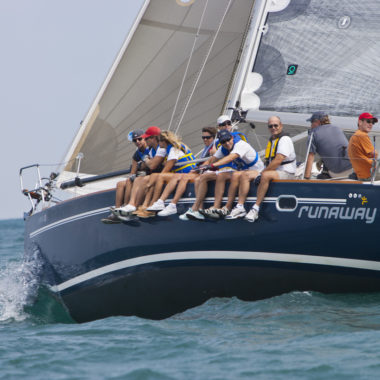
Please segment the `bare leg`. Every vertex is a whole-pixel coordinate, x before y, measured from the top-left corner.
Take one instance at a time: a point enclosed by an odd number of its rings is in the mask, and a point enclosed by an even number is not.
[[[255,206],[259,207],[263,200],[267,192],[270,182],[275,179],[279,179],[279,176],[276,170],[269,170],[269,171],[265,171],[262,173],[260,183],[258,187],[257,194],[257,199],[255,205]]]
[[[198,180],[198,187],[196,190],[196,200],[192,207],[193,212],[194,211],[198,211],[203,203],[205,197],[207,193],[208,187],[208,181],[215,180],[217,176],[216,173],[204,173],[197,178],[196,181]]]
[[[126,181],[119,181],[116,186],[116,192],[115,203],[115,207],[117,208],[121,207],[124,203],[124,195],[126,187]]]
[[[230,181],[230,185],[228,193],[228,198],[227,202],[225,206],[230,210],[232,209],[233,203],[235,199],[236,194],[239,184],[240,178],[243,172],[241,171],[235,171],[234,173],[233,171],[232,177]]]
[[[232,172],[222,172],[217,175],[216,182],[214,200],[214,206],[212,207],[219,209],[221,208],[221,204],[225,188],[225,184],[227,180],[230,180],[232,176]]]
[[[182,179],[184,175],[182,174],[174,174],[166,186],[164,190],[159,198],[160,199],[164,201],[168,198],[170,194],[174,191],[177,185]],[[172,203],[178,203],[173,201],[172,199]],[[177,195],[177,190],[176,193]]]
[[[128,204],[130,198],[133,182],[129,179],[128,178],[125,182],[125,186],[124,197],[123,203],[124,205]]]
[[[177,204],[183,195],[186,189],[188,182],[192,179],[194,179],[198,177],[200,175],[196,173],[190,173],[182,175],[177,186],[177,189],[174,196],[172,200],[172,203]],[[195,183],[194,186],[195,188]]]
[[[250,182],[258,176],[260,174],[255,170],[246,170],[248,171],[243,171],[240,177],[239,186],[238,204],[244,205],[250,189]]]
[[[129,202],[130,205],[136,206],[140,204],[141,202],[142,196],[145,192],[146,187],[148,183],[149,179],[150,176],[146,176],[142,177],[138,177],[134,180],[132,188],[131,195]]]
[[[175,180],[176,175],[173,173],[161,173],[158,177],[155,184],[154,189],[153,197],[151,201],[151,203],[157,201],[160,197],[164,183],[165,182],[169,182],[174,178]],[[174,187],[172,183],[173,188],[169,193],[164,200],[167,198],[174,189],[176,185],[176,181],[174,184]]]

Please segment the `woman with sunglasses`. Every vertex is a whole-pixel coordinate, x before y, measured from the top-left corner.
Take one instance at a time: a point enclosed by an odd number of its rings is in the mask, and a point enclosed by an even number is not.
[[[162,191],[163,185],[171,180],[173,176],[179,177],[180,174],[189,172],[197,166],[193,163],[194,157],[190,149],[183,143],[179,137],[172,132],[168,131],[162,131],[159,137],[159,144],[161,149],[165,149],[166,151],[165,165],[161,173],[155,173],[150,175],[148,183],[146,187],[147,191],[144,202],[140,211],[136,213],[137,216],[142,217],[150,217],[156,215],[151,212],[153,211],[158,211],[157,207],[153,207],[159,198]],[[179,165],[175,165],[178,163],[182,163]],[[152,207],[148,207],[151,203]],[[165,207],[163,206],[161,210]]]
[[[174,176],[170,179],[159,199],[148,209],[154,211],[159,211],[157,215],[162,217],[172,215],[177,213],[177,204],[185,192],[188,183],[195,180],[200,175],[197,171]],[[202,139],[205,146],[201,154],[200,158],[206,158],[211,156],[216,150],[214,142],[217,131],[215,127],[204,127],[202,130]],[[176,189],[175,193],[170,203],[165,207],[164,201],[166,200],[175,189]],[[196,189],[199,182],[194,182],[194,185]]]

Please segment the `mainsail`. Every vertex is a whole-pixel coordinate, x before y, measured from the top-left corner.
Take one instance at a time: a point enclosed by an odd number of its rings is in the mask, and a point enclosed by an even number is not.
[[[253,4],[253,0],[198,0],[194,1],[172,0],[153,0],[145,2],[136,22],[121,52],[116,66],[114,66],[101,92],[95,101],[66,157],[66,171],[75,171],[75,157],[80,151],[84,155],[80,168],[81,173],[100,174],[128,168],[135,147],[127,141],[128,133],[134,129],[145,129],[151,125],[156,125],[163,129],[177,130],[178,121],[182,120],[179,131],[184,141],[196,151],[201,149],[200,130],[203,126],[214,125],[217,117],[225,108],[232,76],[237,64],[242,43],[249,24]],[[199,76],[198,84],[195,88],[194,83]]]
[[[380,65],[378,64],[380,56],[380,5],[378,0],[363,0],[359,1],[345,0],[286,0],[289,4],[281,11],[268,13],[257,55],[251,69],[262,77],[262,85],[254,92],[259,98],[260,110],[307,114],[316,110],[322,110],[331,115],[347,117],[356,116],[365,111],[380,115]]]

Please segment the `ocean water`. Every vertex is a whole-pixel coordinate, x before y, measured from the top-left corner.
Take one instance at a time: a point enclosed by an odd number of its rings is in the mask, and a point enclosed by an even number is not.
[[[256,302],[243,302],[237,299],[213,299],[200,306],[162,321],[154,321],[133,317],[115,317],[82,324],[74,323],[61,307],[38,282],[34,275],[36,263],[23,261],[23,220],[1,220],[0,225],[0,379],[213,379],[373,379],[380,375],[380,294],[325,295],[309,292],[296,292]]]

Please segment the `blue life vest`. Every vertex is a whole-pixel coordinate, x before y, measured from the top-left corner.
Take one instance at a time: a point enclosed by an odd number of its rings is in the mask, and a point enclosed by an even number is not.
[[[241,171],[242,170],[246,170],[255,165],[257,162],[259,158],[258,152],[256,152],[256,154],[255,158],[251,163],[247,163],[239,157],[232,161],[232,162],[237,170]],[[224,156],[228,156],[231,153],[226,148],[222,146],[221,148],[221,152],[222,152]],[[234,135],[233,141],[234,145],[239,141],[242,140],[239,136]]]
[[[234,143],[241,140],[247,142],[246,136],[243,133],[234,131],[236,132],[230,132],[231,134],[234,138]],[[225,168],[229,168],[235,170],[239,170],[237,166],[234,161],[224,165],[219,166],[219,169]],[[217,149],[220,147],[221,147],[221,142],[220,144],[219,139],[217,139],[215,143],[215,145]],[[235,140],[236,138],[236,142]]]
[[[196,164],[191,161],[194,161],[195,159],[190,149],[187,149],[185,145],[181,144],[181,149],[185,154],[178,159],[177,159],[176,163],[181,163],[181,162],[185,163],[181,166],[174,166],[174,167],[171,171],[171,172],[176,173],[187,173],[191,171],[192,169],[196,168]],[[170,151],[173,147],[172,145],[171,145],[172,144],[168,145],[166,150],[167,154],[165,159],[166,161]]]
[[[137,148],[136,153],[139,157],[141,161],[144,161],[144,158],[149,155],[150,150],[148,147],[142,152],[138,149]]]

